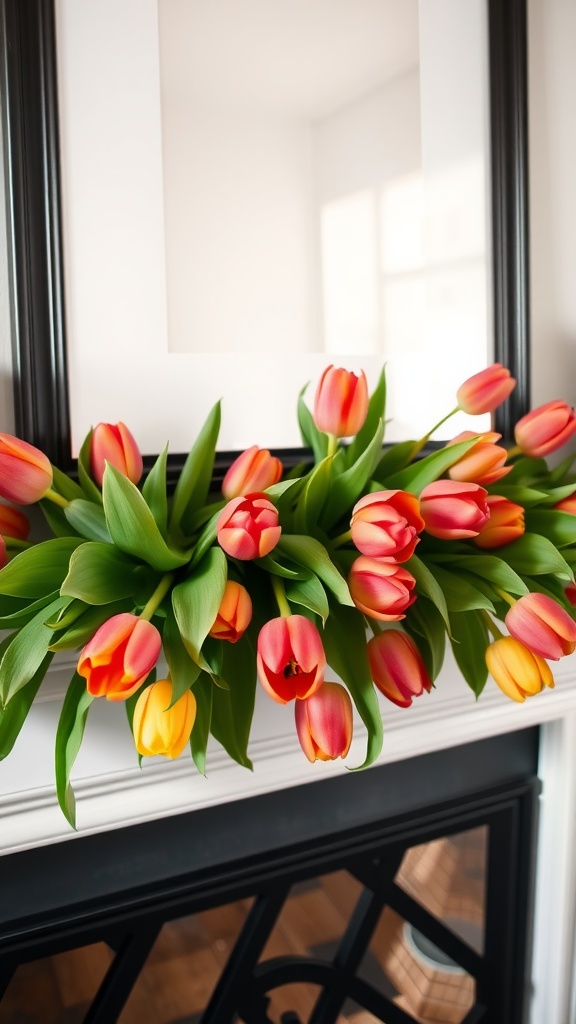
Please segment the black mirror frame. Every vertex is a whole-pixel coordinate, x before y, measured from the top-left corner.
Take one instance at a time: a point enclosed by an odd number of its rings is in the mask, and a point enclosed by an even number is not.
[[[72,458],[66,347],[65,293],[63,276],[54,0],[0,0],[0,51],[9,246],[9,267],[13,330],[13,363],[16,433],[40,448],[63,470],[74,475],[76,461]],[[516,420],[529,409],[529,251],[528,222],[527,0],[487,0],[489,49],[494,351],[496,360],[507,366],[518,383],[513,395],[497,413],[495,427],[509,442]],[[219,453],[214,478],[220,480],[235,453]],[[279,451],[286,465],[293,465],[302,458],[303,449]],[[172,479],[179,471],[186,455],[170,455],[169,469]]]

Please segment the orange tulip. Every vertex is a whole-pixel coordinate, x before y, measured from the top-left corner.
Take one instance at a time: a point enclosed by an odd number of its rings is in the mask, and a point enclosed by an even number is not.
[[[481,528],[477,536],[472,538],[473,543],[478,547],[484,549],[491,549],[504,546],[521,537],[525,533],[524,509],[519,505],[502,496],[489,494],[486,500],[489,511],[489,518]]]
[[[366,646],[373,681],[380,692],[397,706],[408,707],[412,704],[413,698],[430,691],[432,685],[419,650],[413,639],[407,634],[397,629],[389,629],[373,637]]]
[[[553,599],[541,593],[530,593],[519,598],[506,614],[505,623],[509,633],[535,654],[550,660],[558,660],[563,656],[570,654],[576,649],[576,623],[566,611]]]
[[[448,475],[453,480],[488,485],[508,474],[513,467],[505,465],[508,455],[507,449],[494,443],[501,438],[501,434],[494,432],[488,432],[482,435],[477,435],[471,431],[464,431],[448,443],[448,446],[477,436],[478,440],[467,453],[449,468]]]
[[[553,506],[555,510],[565,512],[576,516],[576,493],[558,502]]]
[[[516,443],[524,454],[537,458],[545,456],[555,451],[567,442],[576,433],[576,418],[573,408],[564,401],[560,400],[555,400],[545,404],[530,412],[520,419],[516,425],[514,432]]]
[[[143,463],[141,453],[131,432],[121,421],[116,424],[100,423],[93,429],[91,441],[90,456],[92,475],[100,487],[102,483],[106,462],[110,463],[116,469],[135,484],[139,482],[143,472]]]
[[[20,439],[8,434],[0,433],[0,496],[9,501],[23,505],[32,504],[40,500],[52,485],[53,473],[50,461],[40,450]]]
[[[217,520],[217,536],[218,542],[225,552],[232,557],[242,560],[249,560],[266,555],[277,545],[281,532],[277,510],[273,504],[264,494],[254,493],[244,497],[240,496],[228,502]]]
[[[241,454],[232,464],[225,475],[222,485],[222,493],[227,500],[255,492],[261,492],[281,479],[283,468],[281,460],[271,455],[270,451],[253,446]]]
[[[171,706],[173,690],[170,680],[162,679],[146,687],[139,696],[134,710],[133,721],[133,731],[136,748],[141,755],[148,756],[160,755],[173,759],[179,757],[190,738],[196,714],[196,699],[189,689]]]
[[[96,697],[104,696],[111,701],[125,700],[139,688],[157,662],[161,648],[161,636],[153,624],[130,613],[120,613],[107,620],[97,631],[81,652],[77,668],[78,674],[86,678],[88,692]]]
[[[359,376],[352,372],[330,365],[323,373],[317,388],[314,405],[314,420],[318,430],[340,437],[355,435],[361,428],[367,416],[369,402],[367,381],[363,370]]]
[[[246,589],[236,581],[228,580],[217,617],[210,631],[212,637],[234,643],[239,640],[244,633],[252,618],[252,602]]]
[[[424,487],[420,496],[420,509],[425,522],[425,530],[435,537],[448,540],[464,539],[478,535],[488,518],[487,491],[476,483],[444,480],[438,480]]]
[[[415,583],[414,577],[405,569],[392,560],[370,557],[361,555],[353,562],[348,579],[350,593],[357,608],[367,616],[383,621],[397,621],[405,617],[404,612],[416,599],[416,594],[412,593]]]
[[[424,529],[424,521],[419,512],[419,501],[415,495],[399,490],[384,490],[367,495],[358,501],[352,510],[351,531],[353,543],[362,554],[372,557],[392,558],[399,562],[406,561],[413,553],[419,539],[418,534]]]
[[[269,620],[260,630],[257,646],[257,671],[262,686],[273,699],[283,704],[295,699],[306,699],[317,691],[322,684],[326,665],[326,659],[320,635],[314,623],[302,615],[293,615]]]
[[[472,415],[487,413],[496,409],[509,395],[515,387],[516,381],[511,376],[509,371],[499,363],[495,363],[469,378],[461,385],[457,392],[458,405],[461,410]]]
[[[30,523],[25,514],[18,509],[11,506],[0,503],[0,535],[7,537],[21,540],[25,540],[28,536],[30,531]]]
[[[510,636],[497,639],[487,648],[485,657],[488,670],[504,694],[516,702],[524,702],[526,697],[540,693],[544,686],[554,688],[554,682],[551,670],[544,659],[529,649],[518,640]]]
[[[295,702],[295,719],[298,738],[303,751],[310,762],[334,760],[339,757],[344,758],[348,753],[352,738],[352,704],[348,692],[339,684],[325,681],[320,688],[309,698]]]

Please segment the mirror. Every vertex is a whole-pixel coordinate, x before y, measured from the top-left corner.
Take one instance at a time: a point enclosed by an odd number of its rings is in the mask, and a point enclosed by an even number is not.
[[[213,0],[60,0],[37,19],[22,16],[12,0],[3,0],[5,40],[17,35],[19,61],[43,54],[42,82],[24,85],[44,96],[44,166],[27,188],[43,183],[54,227],[45,258],[54,331],[45,354],[39,338],[20,335],[19,409],[27,435],[58,447],[70,461],[88,427],[99,420],[128,420],[145,451],[153,454],[170,437],[171,451],[186,450],[214,400],[225,398],[221,448],[236,450],[252,443],[283,449],[299,445],[295,413],[297,391],[329,362],[367,370],[373,383],[384,361],[388,364],[390,439],[419,435],[450,405],[460,380],[496,357],[520,377],[519,401],[525,401],[527,329],[505,314],[512,301],[525,308],[525,246],[502,245],[502,232],[527,221],[517,186],[526,170],[522,136],[508,129],[523,118],[523,3],[502,16],[497,3],[472,0],[341,0]],[[4,46],[9,80],[6,115],[13,143],[17,141],[15,56]],[[35,280],[27,281],[36,301],[47,303]],[[31,430],[27,398],[37,407]],[[48,376],[43,385],[37,367],[43,360]]]

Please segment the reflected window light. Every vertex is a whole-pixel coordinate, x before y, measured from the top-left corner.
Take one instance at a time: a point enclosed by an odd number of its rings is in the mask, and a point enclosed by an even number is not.
[[[398,273],[421,268],[423,263],[423,181],[420,172],[390,181],[382,187],[380,197],[380,220],[382,267],[384,273]]]
[[[324,350],[332,355],[345,354],[349,356],[376,353],[380,350],[378,296],[379,259],[377,246],[375,197],[371,190],[364,190],[323,205],[321,212],[321,245],[324,339]]]

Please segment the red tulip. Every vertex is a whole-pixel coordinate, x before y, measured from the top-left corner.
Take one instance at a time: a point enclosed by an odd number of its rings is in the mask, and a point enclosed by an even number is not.
[[[163,678],[145,688],[139,696],[135,706],[132,725],[136,749],[141,755],[148,756],[162,755],[174,759],[180,755],[189,741],[196,714],[196,699],[189,689],[171,706],[173,689],[171,681]]]
[[[106,462],[110,463],[119,472],[137,485],[143,473],[143,463],[141,454],[134,438],[130,431],[121,421],[116,424],[99,423],[92,431],[90,456],[92,475],[100,487],[102,483]]]
[[[250,560],[267,554],[277,545],[281,532],[277,510],[273,504],[264,494],[255,493],[245,496],[240,496],[228,502],[217,520],[217,536],[218,542],[225,552],[232,557],[242,560]]]
[[[236,581],[228,580],[217,617],[210,631],[212,637],[234,643],[239,640],[244,633],[252,618],[252,602],[246,589]]]
[[[295,718],[297,733],[301,747],[309,761],[313,762],[317,760],[326,761],[346,756],[350,747],[352,736],[352,706],[350,696],[343,686],[330,682],[324,682],[318,690],[309,698],[295,702]]]
[[[389,629],[373,637],[366,646],[373,681],[380,692],[395,704],[401,707],[411,706],[413,698],[430,691],[432,685],[419,650],[413,639],[407,634],[397,629]]]
[[[0,433],[0,496],[17,504],[25,505],[32,504],[40,500],[51,486],[53,477],[52,467],[47,457],[38,449],[24,441],[9,434]]]
[[[555,510],[565,512],[576,516],[576,493],[558,502],[553,506]]]
[[[448,446],[478,436],[477,442],[470,450],[448,469],[449,478],[456,481],[473,482],[479,484],[488,485],[508,474],[513,467],[505,465],[508,455],[507,449],[494,443],[502,436],[497,432],[488,432],[482,435],[477,435],[470,431],[464,431],[449,442]]]
[[[486,490],[475,483],[444,480],[438,480],[426,486],[422,491],[420,497],[420,509],[425,522],[426,531],[437,538],[451,540],[469,538],[477,535],[487,521],[489,514]]]
[[[576,431],[576,417],[573,409],[565,401],[555,400],[545,404],[530,412],[520,419],[516,425],[514,432],[516,443],[524,454],[537,458],[543,457],[555,451],[569,440]]]
[[[392,558],[399,562],[406,561],[412,555],[419,540],[418,533],[424,529],[424,521],[419,512],[419,501],[415,495],[399,490],[385,490],[366,495],[353,508],[351,523],[351,531],[353,543],[362,554],[372,557]]]
[[[496,409],[509,395],[515,387],[516,381],[511,376],[509,371],[499,363],[495,363],[469,378],[461,385],[457,392],[458,405],[461,410],[472,415],[487,413]]]
[[[506,614],[505,623],[509,633],[536,654],[550,660],[557,660],[564,656],[572,653],[576,648],[576,623],[566,611],[553,599],[541,593],[530,593],[519,598]]]
[[[153,624],[130,613],[120,613],[107,620],[97,631],[81,652],[77,672],[87,680],[87,691],[95,697],[104,696],[111,701],[125,700],[139,688],[157,662],[161,648],[161,636]]]
[[[227,500],[255,492],[261,492],[281,479],[283,468],[281,460],[271,455],[270,451],[253,446],[242,453],[232,464],[225,475],[222,485],[222,493]]]
[[[502,496],[496,495],[489,495],[486,499],[489,511],[489,517],[480,530],[477,536],[472,538],[474,544],[478,547],[484,549],[491,549],[504,546],[521,537],[525,533],[524,509],[519,505]]]
[[[551,670],[544,659],[530,650],[515,638],[510,636],[497,639],[486,649],[485,658],[488,670],[503,693],[515,702],[524,702],[526,697],[540,693],[544,686],[554,688],[554,681]]]
[[[306,699],[316,692],[322,684],[326,665],[326,659],[320,635],[314,623],[300,614],[270,619],[260,630],[257,646],[257,669],[260,682],[268,694],[282,705],[293,699]]]
[[[392,560],[376,558],[361,555],[353,562],[348,579],[349,590],[355,604],[359,610],[369,617],[384,621],[397,621],[405,617],[404,612],[416,599],[416,594],[411,593],[416,583],[414,577],[405,569]]]
[[[355,435],[361,428],[367,416],[369,402],[367,381],[363,370],[359,376],[347,370],[330,365],[324,372],[317,387],[314,406],[314,420],[318,430],[340,437]]]
[[[7,537],[21,540],[25,540],[28,536],[30,531],[30,523],[27,517],[18,509],[11,506],[0,503],[0,535]]]

